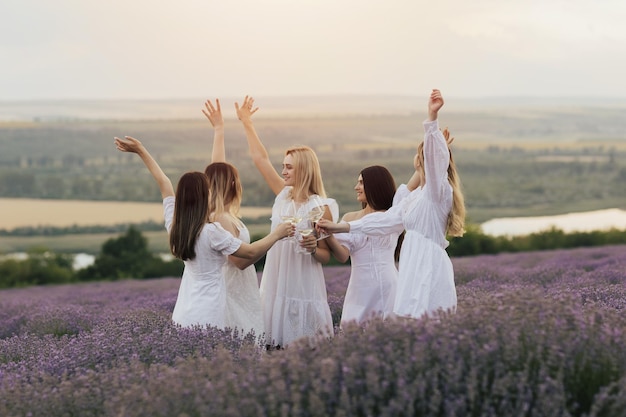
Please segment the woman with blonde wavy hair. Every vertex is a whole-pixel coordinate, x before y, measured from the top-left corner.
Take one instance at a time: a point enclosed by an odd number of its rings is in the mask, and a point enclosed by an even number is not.
[[[283,240],[268,251],[261,281],[260,289],[268,348],[285,346],[297,339],[323,334],[329,336],[333,334],[332,318],[328,302],[322,265],[330,261],[330,252],[325,241],[310,234],[301,244],[302,250],[297,251],[298,243],[293,240]],[[327,198],[322,179],[319,163],[315,153],[309,146],[292,146],[285,151],[280,175],[274,168],[267,151],[256,132],[251,117],[259,108],[253,108],[254,99],[246,96],[241,107],[235,102],[237,114],[244,127],[252,160],[270,188],[276,196],[272,209],[271,231],[284,221],[281,217],[290,218],[301,227],[319,197],[324,207],[324,218],[336,221],[338,217],[338,206],[333,199]],[[293,215],[284,216],[286,207],[292,207]]]
[[[211,162],[205,169],[205,173],[208,178],[211,192],[210,204],[214,211],[210,214],[210,220],[221,224],[224,229],[243,242],[250,243],[251,238],[249,230],[241,220],[240,209],[243,196],[243,189],[237,168],[226,161],[224,137],[224,123],[219,98],[214,104],[208,99],[202,111],[210,122],[214,130]],[[265,333],[257,274],[254,265],[265,253],[261,253],[258,258],[246,259],[230,255],[222,270],[225,279],[226,291],[226,326],[237,330],[242,337],[252,331],[258,338]]]
[[[352,222],[336,224],[322,220],[318,226],[334,233],[348,232],[381,235],[406,231],[400,254],[398,281],[393,311],[397,316],[417,318],[445,311],[455,311],[457,303],[453,266],[445,249],[449,245],[446,236],[462,236],[464,232],[465,208],[458,174],[449,147],[452,141],[447,130],[440,131],[437,118],[444,101],[439,90],[433,90],[428,101],[428,119],[424,121],[425,139],[419,146],[413,162],[415,171],[408,183],[399,187],[394,198],[394,206],[383,213],[373,213],[361,219]]]

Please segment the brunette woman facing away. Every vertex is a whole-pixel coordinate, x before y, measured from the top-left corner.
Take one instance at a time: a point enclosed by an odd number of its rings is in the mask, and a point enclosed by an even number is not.
[[[246,243],[250,243],[250,232],[241,220],[239,212],[243,194],[242,184],[236,167],[226,162],[224,138],[224,123],[219,99],[215,99],[215,105],[208,99],[205,104],[205,108],[201,110],[214,127],[214,135],[211,160],[211,164],[206,167],[205,172],[209,180],[209,187],[211,191],[212,206],[215,210],[211,215],[211,220],[218,223],[234,236]],[[246,259],[229,254],[228,261],[224,265],[222,271],[225,278],[226,292],[226,323],[227,327],[238,330],[242,336],[252,331],[257,337],[264,334],[264,326],[258,279],[254,264],[260,257],[255,259]]]
[[[327,240],[330,250],[337,260],[344,262],[351,258],[351,273],[342,311],[341,322],[342,326],[353,320],[360,324],[375,317],[387,318],[393,316],[393,307],[396,291],[398,272],[396,268],[394,256],[401,232],[393,231],[388,234],[375,236],[369,236],[363,233],[355,233],[331,235]],[[364,168],[360,173],[355,187],[356,197],[362,206],[362,210],[346,213],[341,222],[349,222],[364,218],[373,213],[386,211],[391,207],[396,188],[394,178],[384,166],[375,165]]]
[[[314,241],[306,254],[296,253],[297,243],[286,239],[279,242],[268,251],[260,286],[262,304],[268,345],[274,344],[283,348],[296,339],[321,334],[332,337],[333,327],[322,266],[330,260],[330,252],[324,240]],[[324,218],[335,221],[338,217],[338,207],[334,200],[326,197],[319,164],[317,157],[313,150],[306,146],[294,146],[287,149],[284,156],[281,175],[274,169],[266,149],[257,135],[251,117],[259,108],[253,108],[254,99],[246,96],[241,107],[235,102],[237,115],[244,127],[251,156],[255,165],[276,197],[272,208],[271,223],[272,230],[282,222],[281,217],[286,207],[295,206],[296,215],[292,218],[306,219],[306,215],[310,212],[315,196],[319,196],[325,204]]]
[[[425,140],[419,144],[414,160],[415,172],[407,185],[400,186],[394,198],[395,205],[384,213],[374,213],[359,220],[340,224],[323,221],[318,225],[332,232],[358,232],[370,235],[381,235],[406,230],[400,254],[398,283],[394,305],[394,313],[399,316],[416,318],[443,310],[455,311],[457,302],[453,268],[446,250],[448,243],[446,236],[462,236],[464,232],[465,208],[457,170],[445,136],[439,129],[437,118],[444,101],[439,90],[433,90],[428,101],[428,119],[424,122]]]
[[[175,307],[172,316],[173,321],[181,326],[208,325],[220,328],[225,327],[226,294],[224,277],[222,273],[223,264],[227,262],[227,255],[233,255],[247,259],[256,259],[264,253],[276,242],[292,233],[292,225],[280,224],[267,236],[251,244],[245,243],[231,235],[218,223],[211,222],[209,216],[216,208],[211,206],[208,180],[205,174],[200,172],[187,172],[179,180],[175,194],[170,180],[138,139],[127,136],[123,139],[115,137],[115,144],[118,150],[138,154],[159,186],[163,200],[165,225],[169,234],[170,248],[173,255],[184,262],[184,270]]]

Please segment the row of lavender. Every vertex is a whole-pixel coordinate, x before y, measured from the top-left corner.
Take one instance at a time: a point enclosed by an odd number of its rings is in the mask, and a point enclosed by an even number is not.
[[[169,321],[179,280],[128,281],[19,289],[0,291],[0,415],[5,416],[175,416],[179,415],[270,416],[408,415],[435,416],[461,415],[478,416],[522,415],[527,416],[626,416],[626,246],[609,247],[454,258],[460,304],[456,314],[428,320],[384,322],[374,321],[366,328],[347,327],[333,339],[296,343],[284,351],[264,352],[253,334],[243,338],[227,330],[178,328]],[[329,296],[334,318],[338,319],[349,272],[346,268],[326,268]]]

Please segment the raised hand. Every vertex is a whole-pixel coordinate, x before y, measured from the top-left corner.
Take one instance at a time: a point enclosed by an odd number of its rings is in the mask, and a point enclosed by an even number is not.
[[[444,137],[446,141],[448,147],[450,147],[452,144],[454,140],[454,137],[451,137],[448,129],[447,127],[441,130]]]
[[[250,120],[252,115],[260,108],[253,108],[254,104],[254,98],[249,96],[245,96],[244,100],[240,108],[238,102],[235,102],[235,105],[237,116],[241,121]]]
[[[116,137],[113,139],[117,149],[123,152],[139,153],[144,148],[142,144],[139,140],[129,136],[125,136],[123,139]]]
[[[170,180],[164,173],[158,164],[140,141],[130,136],[126,136],[122,139],[115,136],[114,141],[117,149],[123,152],[129,152],[138,154],[150,172],[157,183],[160,189],[162,197],[174,196],[174,189]]]
[[[439,90],[433,89],[430,96],[428,104],[428,108],[429,118],[432,121],[437,119],[437,114],[438,112],[444,104],[443,98]]]
[[[216,103],[214,107],[213,103],[208,99],[205,103],[205,109],[202,109],[203,114],[205,115],[210,122],[214,128],[223,127],[224,123],[219,99],[214,100]]]

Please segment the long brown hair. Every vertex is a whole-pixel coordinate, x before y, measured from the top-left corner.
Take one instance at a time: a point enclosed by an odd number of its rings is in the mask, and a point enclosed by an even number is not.
[[[175,198],[175,204],[173,220],[170,232],[170,250],[175,257],[182,260],[191,260],[195,258],[195,245],[198,237],[204,226],[208,221],[209,207],[209,186],[207,176],[201,172],[186,172],[180,179],[177,186]]]
[[[448,179],[453,191],[453,202],[452,207],[448,215],[446,234],[450,236],[459,237],[463,236],[465,229],[464,229],[466,213],[463,194],[459,175],[450,149],[448,148],[450,157],[447,172]],[[422,175],[425,177],[424,164],[424,155],[423,151],[424,143],[423,141],[418,145],[417,158]]]
[[[231,164],[224,162],[216,162],[206,166],[205,173],[208,178],[210,193],[209,207],[211,215],[217,217],[226,211],[225,207],[228,207],[228,213],[236,218],[240,217],[239,213],[243,192],[242,186],[237,169]]]
[[[363,187],[367,202],[362,203],[362,209],[369,205],[374,210],[388,210],[393,205],[393,199],[396,189],[395,181],[392,175],[387,168],[377,165],[364,168],[360,173],[363,180]],[[398,261],[401,247],[405,233],[404,231],[399,235],[394,255],[395,261]]]
[[[291,147],[286,150],[285,155],[291,155],[293,159],[293,163],[295,171],[294,180],[294,185],[290,196],[297,201],[301,201],[305,200],[311,195],[316,194],[325,199],[326,195],[321,174],[321,170],[318,159],[314,151],[308,146],[301,145]]]
[[[385,167],[379,165],[375,165],[364,168],[360,173],[363,180],[363,186],[367,202],[362,203],[362,209],[368,205],[374,210],[387,210],[392,206],[394,194],[395,194],[396,186],[393,176]]]

